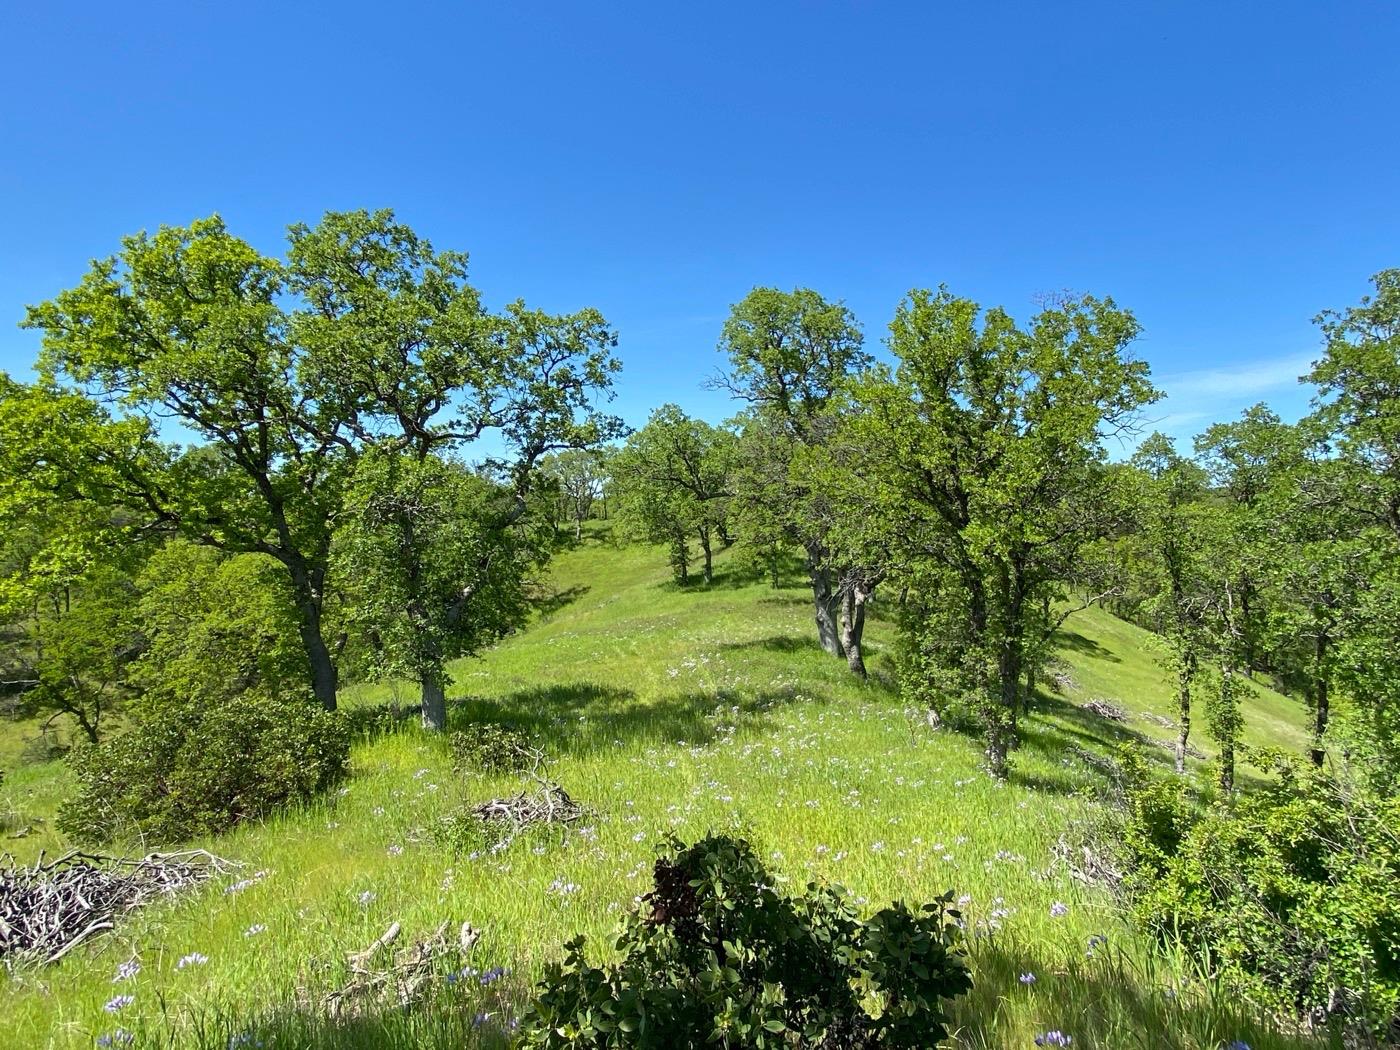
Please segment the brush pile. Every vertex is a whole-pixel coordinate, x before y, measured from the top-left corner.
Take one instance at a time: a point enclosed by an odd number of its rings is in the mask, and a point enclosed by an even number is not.
[[[1082,709],[1108,720],[1119,722],[1127,722],[1129,717],[1127,711],[1120,706],[1103,697],[1096,697],[1080,705]]]
[[[499,822],[508,825],[510,838],[532,824],[568,824],[578,820],[584,811],[559,784],[542,778],[536,778],[535,786],[510,798],[489,800],[473,807],[474,814],[487,823]]]
[[[197,885],[235,866],[201,849],[167,853],[153,853],[139,860],[72,851],[47,863],[41,855],[32,867],[18,866],[11,857],[0,864],[0,959],[8,965],[27,962],[54,963],[95,935],[111,930],[121,916],[151,901]]]

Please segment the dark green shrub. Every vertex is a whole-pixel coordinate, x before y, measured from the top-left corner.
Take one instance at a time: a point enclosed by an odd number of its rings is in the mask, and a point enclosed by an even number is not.
[[[848,1050],[881,1047],[934,1047],[947,1033],[946,1002],[971,988],[949,895],[915,912],[898,902],[863,923],[840,887],[809,885],[801,897],[782,896],[746,841],[721,835],[708,837],[688,847],[673,839],[654,868],[654,889],[644,898],[645,910],[627,918],[617,944],[623,961],[597,969],[586,962],[582,935],[567,943],[565,961],[549,965],[522,1027],[522,1046],[558,1050],[612,1047],[681,1048],[817,1048]]]
[[[175,841],[222,831],[243,820],[259,817],[284,804],[307,799],[327,788],[343,775],[348,760],[349,736],[342,720],[305,700],[281,700],[249,694],[212,705],[176,705],[147,716],[127,731],[100,744],[77,748],[69,755],[79,792],[60,809],[58,824],[63,831],[79,841],[104,842],[127,832],[158,842]]]
[[[454,760],[454,769],[459,775],[517,773],[530,769],[538,762],[540,755],[530,744],[527,736],[516,728],[498,723],[482,722],[472,724],[465,729],[451,734],[449,741]]]
[[[1138,918],[1168,943],[1180,943],[1259,1004],[1368,1037],[1400,1034],[1400,829],[1400,801],[1309,770],[1286,772],[1280,783],[1229,808],[1191,814],[1177,790],[1149,782],[1130,785],[1125,843],[1131,869],[1127,882]]]

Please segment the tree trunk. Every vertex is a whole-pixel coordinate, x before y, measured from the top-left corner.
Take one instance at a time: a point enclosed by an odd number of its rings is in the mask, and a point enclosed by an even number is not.
[[[422,728],[433,731],[444,731],[447,721],[446,703],[444,683],[438,678],[432,678],[423,681],[421,686],[422,712]]]
[[[1313,694],[1314,708],[1314,723],[1310,756],[1312,763],[1318,767],[1322,766],[1325,755],[1323,741],[1328,722],[1330,702],[1328,677],[1324,669],[1327,652],[1328,640],[1326,634],[1319,631],[1315,639],[1315,653]]]
[[[712,563],[713,559],[710,532],[708,525],[698,529],[699,539],[703,554],[703,572],[704,580],[708,584],[713,582],[713,572]]]
[[[1233,791],[1235,779],[1235,738],[1238,732],[1233,729],[1229,732],[1221,734],[1220,749],[1219,787],[1222,793],[1228,794]],[[1229,661],[1221,667],[1222,683],[1222,695],[1227,703],[1234,703],[1233,691],[1234,687],[1233,679],[1234,667]]]
[[[320,602],[308,572],[303,565],[295,564],[290,566],[294,598],[299,615],[298,630],[307,656],[313,692],[316,698],[327,711],[335,711],[337,703],[337,670],[322,633]]]
[[[576,516],[575,521],[576,528],[575,529],[575,536],[576,542],[581,542],[582,534],[582,517]]]
[[[79,704],[73,706],[70,710],[78,724],[91,744],[95,745],[99,743],[98,727],[95,721],[89,719],[85,710]]]
[[[683,585],[689,583],[689,561],[686,541],[684,536],[678,536],[673,540],[672,555],[672,562],[679,581]]]
[[[1005,748],[1006,752],[1015,747],[1018,725],[1019,695],[1023,657],[1020,641],[1014,638],[1007,638],[1002,643],[998,663],[998,671],[1001,705],[1005,713],[1009,736]]]
[[[816,623],[819,642],[824,650],[835,656],[844,657],[845,653],[839,636],[840,596],[832,586],[832,573],[820,564],[820,552],[808,549],[808,566],[814,601]]]
[[[1178,774],[1185,774],[1188,741],[1191,724],[1191,683],[1194,678],[1196,661],[1194,653],[1183,654],[1181,667],[1178,673],[1178,733],[1175,751],[1175,767]]]
[[[841,607],[841,643],[845,650],[848,667],[852,672],[862,678],[867,678],[867,671],[863,661],[862,642],[866,605],[870,593],[860,580],[852,580],[843,589]]]

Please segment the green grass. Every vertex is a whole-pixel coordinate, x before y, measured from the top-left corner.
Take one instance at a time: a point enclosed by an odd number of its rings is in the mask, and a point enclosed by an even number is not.
[[[776,591],[725,572],[711,588],[675,586],[655,549],[614,547],[596,533],[553,564],[554,602],[533,626],[480,658],[457,664],[453,720],[502,716],[529,727],[552,757],[551,773],[590,811],[578,828],[530,838],[491,858],[456,857],[431,841],[435,821],[464,802],[515,792],[515,780],[454,780],[445,744],[411,726],[355,747],[352,776],[340,796],[202,844],[246,867],[208,889],[133,914],[117,931],[53,968],[17,971],[0,994],[0,1045],[83,1048],[120,1025],[137,1033],[137,1046],[222,1047],[243,1031],[270,1047],[453,1047],[500,1044],[497,1021],[518,1011],[541,967],[574,932],[585,932],[601,958],[619,917],[646,888],[656,841],[669,832],[688,839],[713,829],[741,828],[789,885],[816,878],[839,881],[874,908],[895,897],[920,902],[950,889],[965,897],[976,989],[957,1009],[958,1047],[1028,1047],[1037,1032],[1060,1028],[1080,1047],[1211,1048],[1243,1038],[1257,1050],[1312,1045],[1266,1032],[1241,1004],[1146,945],[1124,924],[1106,893],[1077,884],[1052,863],[1051,846],[1088,805],[1082,794],[1100,775],[1092,760],[1131,735],[1172,734],[1145,721],[1106,723],[1077,706],[1089,696],[1107,696],[1135,712],[1170,710],[1170,691],[1141,633],[1095,610],[1071,618],[1063,654],[1076,687],[1043,696],[1006,785],[984,777],[976,740],[926,727],[890,686],[892,627],[878,617],[869,627],[872,680],[862,684],[815,647],[806,597],[797,586]],[[426,1008],[331,1024],[298,1002],[328,987],[318,965],[364,947],[396,920],[411,937],[446,920],[482,931],[471,965],[510,967],[510,977],[485,990],[469,982],[444,987]],[[1246,710],[1253,739],[1297,747],[1303,738],[1301,708],[1261,689]],[[10,774],[0,805],[48,815],[62,791],[62,766],[50,763]],[[393,687],[347,689],[347,704],[387,699]],[[59,845],[46,829],[12,844],[18,852]],[[132,958],[143,966],[134,980],[113,984],[117,965]],[[120,992],[136,998],[113,1016],[102,1005]],[[209,962],[176,970],[176,961],[194,951]],[[1108,947],[1085,954],[1094,934],[1107,935]],[[266,872],[238,893],[229,884]]]

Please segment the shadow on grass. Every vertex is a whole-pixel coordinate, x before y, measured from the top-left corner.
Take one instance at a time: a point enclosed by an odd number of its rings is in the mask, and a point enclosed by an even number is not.
[[[1267,1018],[1252,1011],[1245,1000],[1216,983],[1173,987],[1175,971],[1166,958],[1151,952],[1139,958],[1119,950],[1113,930],[1107,942],[1090,944],[1024,943],[1010,937],[975,938],[970,946],[974,983],[972,992],[953,1007],[958,1028],[957,1046],[981,1050],[1029,1044],[1029,1038],[1008,1030],[1018,1018],[1033,1017],[1037,1034],[1057,1029],[1072,1039],[1072,1046],[1108,1047],[1138,1050],[1194,1050],[1235,1045],[1238,1039],[1255,1050],[1302,1050],[1327,1044],[1278,1032]]]
[[[632,689],[585,681],[527,688],[499,697],[470,697],[450,701],[449,729],[458,729],[475,722],[490,721],[516,726],[553,754],[579,755],[639,742],[645,745],[684,742],[688,745],[704,745],[715,739],[721,725],[745,729],[766,728],[773,708],[795,701],[826,703],[826,698],[805,685],[800,694],[791,690],[682,692],[642,701]]]
[[[819,646],[815,638],[805,638],[792,635],[773,635],[766,637],[737,642],[722,643],[719,647],[722,651],[742,651],[759,649],[768,652],[790,654],[819,650]]]
[[[547,617],[573,603],[589,592],[592,588],[587,585],[576,585],[564,589],[556,590],[552,593],[541,597],[535,600],[534,606],[542,616]]]
[[[1053,640],[1058,647],[1080,653],[1091,658],[1113,663],[1122,663],[1121,658],[1098,642],[1077,632],[1061,629],[1055,633]]]

